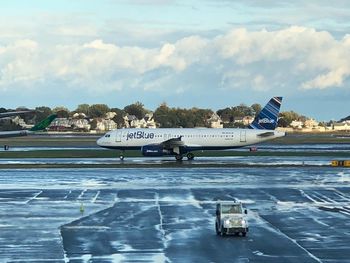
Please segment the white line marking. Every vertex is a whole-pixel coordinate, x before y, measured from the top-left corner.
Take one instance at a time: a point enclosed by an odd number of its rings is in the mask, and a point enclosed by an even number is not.
[[[273,230],[278,233],[284,236],[285,237],[297,246],[304,251],[312,258],[316,261],[322,263],[322,261],[310,252],[305,248],[299,244],[296,240],[290,237],[272,224],[268,221],[264,219],[258,215],[258,216],[261,220],[265,222],[272,227]]]
[[[31,201],[38,197],[43,191],[41,191],[36,194],[31,198],[26,201],[25,200],[25,204],[27,204]]]
[[[95,196],[91,201],[91,203],[95,203],[100,193],[100,191],[98,191]]]
[[[318,204],[322,202],[320,202],[314,199],[303,191],[304,190],[299,189],[300,192],[302,196],[306,197],[308,199],[313,202]]]
[[[67,199],[69,195],[70,195],[72,191],[70,190],[66,196],[65,195],[63,199]]]
[[[350,199],[347,194],[344,193],[338,190],[339,189],[332,188],[333,191],[339,196],[345,200],[350,201]]]
[[[81,199],[86,191],[88,190],[86,189],[84,189],[78,197],[77,199]]]
[[[342,210],[338,211],[341,213],[349,216],[350,214],[349,212],[346,212]]]
[[[159,199],[159,194],[157,193],[155,193],[155,201],[157,208],[159,216],[160,222],[159,227],[160,233],[161,231],[163,241],[165,241],[165,230],[163,228],[163,216],[160,208]]]
[[[317,192],[317,194],[315,191],[314,196],[317,197],[322,200],[326,203],[328,202],[333,203],[337,203],[335,204],[339,203],[334,200],[328,197],[327,196]]]

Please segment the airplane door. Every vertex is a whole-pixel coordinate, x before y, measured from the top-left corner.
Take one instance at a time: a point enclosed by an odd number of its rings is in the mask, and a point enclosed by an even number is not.
[[[116,135],[116,142],[121,142],[122,132],[117,132]]]
[[[246,142],[246,131],[240,131],[240,142]]]

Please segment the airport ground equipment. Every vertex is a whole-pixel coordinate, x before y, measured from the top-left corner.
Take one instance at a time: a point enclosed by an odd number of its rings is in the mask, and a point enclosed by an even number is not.
[[[331,162],[331,166],[336,167],[350,167],[350,160],[332,160]]]
[[[246,218],[247,210],[242,208],[242,203],[233,201],[219,201],[216,205],[216,220],[215,224],[216,234],[222,236],[230,234],[238,235],[241,233],[245,237],[249,229],[247,220]]]

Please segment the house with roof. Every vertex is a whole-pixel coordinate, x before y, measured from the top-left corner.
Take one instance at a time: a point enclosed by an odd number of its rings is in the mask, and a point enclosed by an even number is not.
[[[223,128],[223,122],[219,115],[218,114],[214,112],[208,120],[207,118],[207,122],[211,128]]]

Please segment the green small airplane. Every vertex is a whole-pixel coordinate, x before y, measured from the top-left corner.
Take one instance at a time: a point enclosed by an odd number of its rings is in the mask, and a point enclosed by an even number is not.
[[[45,130],[57,116],[56,114],[52,114],[28,130],[24,130],[8,131],[1,131],[0,134],[0,138],[4,138],[15,137],[26,136],[35,133],[35,132]]]

